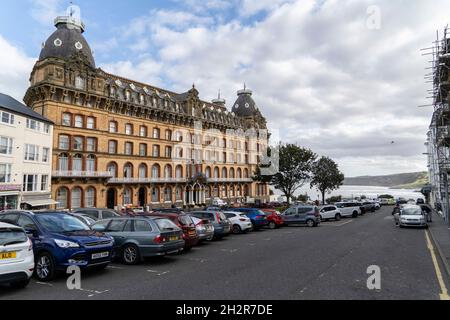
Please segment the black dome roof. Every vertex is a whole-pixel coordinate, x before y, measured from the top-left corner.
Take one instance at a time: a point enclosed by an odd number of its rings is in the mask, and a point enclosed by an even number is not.
[[[232,111],[233,112],[238,116],[242,117],[246,117],[255,115],[257,113],[257,109],[256,104],[252,97],[252,91],[245,88],[246,89],[238,91],[238,98],[233,106]]]
[[[71,57],[71,56],[80,52],[86,57],[88,62],[91,67],[95,68],[95,61],[91,50],[86,40],[82,34],[83,28],[72,24],[66,21],[58,21],[57,18],[56,25],[57,29],[45,42],[40,54],[39,60],[41,60],[52,57],[67,59]]]

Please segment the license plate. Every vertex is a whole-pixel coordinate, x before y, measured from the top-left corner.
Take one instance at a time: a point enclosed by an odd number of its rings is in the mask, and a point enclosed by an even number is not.
[[[171,236],[170,238],[169,236],[169,241],[177,241],[178,239],[178,237],[176,236]]]
[[[0,260],[13,259],[15,259],[17,257],[17,253],[15,252],[9,252],[5,253],[0,253]]]
[[[91,256],[93,260],[95,259],[99,259],[108,257],[109,256],[109,252],[103,252],[101,253],[96,253],[91,255],[93,256]]]

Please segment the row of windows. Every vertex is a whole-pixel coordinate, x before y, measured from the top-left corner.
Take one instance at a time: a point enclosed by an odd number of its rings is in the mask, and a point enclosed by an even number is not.
[[[22,191],[27,192],[48,191],[49,187],[49,176],[47,175],[25,174],[23,177],[23,186]]]
[[[40,121],[33,119],[27,118],[26,121],[26,128],[34,131],[41,132],[48,134],[50,133],[50,124],[46,123],[41,123]],[[0,122],[4,124],[10,125],[14,125],[16,120],[14,114],[4,111],[3,110],[0,114]]]
[[[65,126],[73,127],[77,128],[96,129],[96,120],[94,117],[90,117],[90,116],[86,117],[82,115],[73,115],[70,113],[63,113],[62,116],[62,125]]]
[[[83,207],[92,208],[96,206],[96,189],[92,187],[87,188],[84,192],[80,187],[75,187],[69,192],[68,188],[63,187],[58,189],[56,193],[57,209],[69,209],[69,198],[70,200],[70,208],[75,209]]]
[[[25,144],[24,149],[24,160],[27,161],[37,162],[48,163],[50,159],[50,148],[42,147],[42,154],[40,154],[41,147],[37,145]],[[13,138],[5,137],[1,136],[0,139],[0,155],[12,155],[14,142]]]

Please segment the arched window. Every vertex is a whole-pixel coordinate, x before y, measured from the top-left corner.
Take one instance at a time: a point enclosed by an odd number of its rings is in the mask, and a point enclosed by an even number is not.
[[[81,206],[82,191],[81,188],[77,187],[76,187],[72,189],[71,196],[71,208],[74,209],[80,208]]]
[[[133,165],[131,163],[127,163],[126,165],[125,163],[124,170],[124,178],[129,179],[133,177]]]
[[[147,137],[147,127],[145,126],[140,126],[140,136],[143,137]]]
[[[171,141],[172,139],[172,131],[170,130],[166,130],[165,133],[165,139]]]
[[[235,191],[234,186],[231,186],[229,190],[230,192],[230,197],[234,197],[235,195]]]
[[[234,168],[230,168],[230,173],[229,171],[230,175],[229,173],[230,178],[235,178],[235,172]]]
[[[86,124],[87,129],[95,129],[95,118],[93,117],[87,117]]]
[[[96,170],[96,159],[95,155],[88,155],[86,159],[86,171],[91,172],[95,172]]]
[[[240,178],[238,179],[242,178],[242,172],[241,168],[238,168],[237,171],[237,178]]]
[[[56,200],[58,202],[57,207],[59,209],[67,209],[68,207],[68,189],[64,187],[57,189]]]
[[[205,190],[205,198],[210,198],[211,194],[211,192],[210,187],[206,187]]]
[[[158,203],[160,202],[159,195],[159,188],[155,187],[153,189],[152,187],[152,191],[151,198],[153,203]]]
[[[167,202],[171,202],[172,200],[172,188],[168,187],[167,186],[164,190],[164,201]]]
[[[67,171],[69,170],[69,166],[68,155],[64,153],[58,156],[58,170],[61,171]]]
[[[207,178],[211,178],[211,169],[210,167],[206,167],[205,173],[206,177]]]
[[[109,124],[109,132],[112,133],[117,133],[118,128],[117,123],[116,121],[110,121]]]
[[[81,154],[77,154],[73,156],[72,161],[72,171],[80,172],[84,169],[82,168],[83,162],[83,158]]]
[[[152,170],[152,178],[159,178],[160,176],[160,166],[158,164],[154,164],[156,165],[153,165]]]
[[[123,194],[123,206],[132,204],[132,190],[129,188],[125,188]]]
[[[164,177],[167,178],[172,178],[172,166],[170,165],[166,165],[164,171]]]
[[[139,178],[144,179],[142,178],[147,178],[147,165],[145,164],[141,164],[139,167]]]
[[[160,137],[160,129],[156,128],[154,128],[153,131],[153,138],[155,139],[159,139]]]
[[[225,168],[222,168],[222,178],[227,178],[228,174],[227,173],[227,168],[223,167]]]
[[[117,165],[114,163],[109,163],[107,167],[107,171],[110,173],[111,173],[112,177],[117,178]]]
[[[216,167],[214,169],[214,178],[217,178],[215,179],[219,178],[219,169],[220,168]]]
[[[86,189],[85,194],[85,207],[87,208],[91,208],[95,207],[95,189],[92,187],[90,187]]]
[[[244,178],[249,178],[249,172],[247,168],[245,168],[244,171]]]
[[[183,176],[183,169],[181,165],[178,165],[176,168],[176,178],[182,178]]]

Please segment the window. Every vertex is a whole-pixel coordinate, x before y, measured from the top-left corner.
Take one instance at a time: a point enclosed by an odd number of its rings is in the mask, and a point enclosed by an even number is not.
[[[82,167],[83,163],[83,160],[82,155],[78,154],[76,155],[74,155],[72,159],[72,171],[80,172],[84,169]]]
[[[71,205],[72,209],[80,208],[81,206],[81,200],[82,192],[81,188],[77,187],[73,189],[71,193]]]
[[[113,121],[110,121],[109,124],[109,132],[112,133],[117,133],[117,122]]]
[[[124,166],[124,178],[129,179],[131,179],[133,176],[133,168],[132,164],[129,163]]]
[[[91,208],[95,207],[95,190],[93,187],[89,187],[85,192],[85,205],[87,208]]]
[[[222,178],[227,178],[227,170],[228,169],[224,168],[222,170]]]
[[[117,177],[117,165],[115,163],[111,163],[107,165],[107,170],[112,176],[113,177]]]
[[[147,178],[147,166],[145,164],[141,164],[139,167],[138,171],[139,177],[140,178],[142,179]]]
[[[172,178],[172,167],[170,165],[166,165],[164,169],[164,177],[167,178]]]
[[[14,115],[7,112],[2,112],[1,115],[1,122],[7,124],[13,125],[14,123]]]
[[[68,165],[68,155],[66,154],[60,154],[58,158],[58,170],[61,171],[68,171],[69,166]]]
[[[43,148],[42,161],[42,162],[47,163],[49,162],[50,150],[49,148]]]
[[[131,142],[125,142],[125,154],[128,155],[132,155],[133,153],[133,143]]]
[[[126,124],[125,127],[125,134],[130,135],[134,134],[133,133],[133,128],[132,124]]]
[[[166,146],[165,149],[165,157],[167,158],[171,158],[172,156],[172,147],[168,146]]]
[[[68,208],[68,190],[65,188],[59,188],[57,192],[56,201],[58,202],[57,207],[59,209],[64,209]]]
[[[211,168],[209,167],[207,167],[205,172],[206,178],[211,178]]]
[[[69,136],[64,135],[60,135],[59,138],[59,149],[64,150],[69,150]]]
[[[96,138],[87,138],[86,143],[86,151],[91,152],[96,152]]]
[[[171,202],[172,200],[172,189],[170,187],[166,187],[164,190],[164,201],[167,202]]]
[[[87,130],[88,129],[95,129],[95,118],[91,117],[88,117],[86,123]]]
[[[39,146],[26,144],[25,147],[25,160],[28,161],[38,161],[39,159]]]
[[[140,129],[140,136],[143,137],[147,137],[147,127],[145,126],[141,126]]]
[[[109,232],[122,232],[124,228],[127,221],[128,220],[113,220],[109,225],[106,231]]]
[[[73,140],[73,150],[82,151],[83,151],[83,137],[74,137]]]
[[[130,188],[126,188],[123,193],[123,205],[125,205],[132,204],[132,200],[131,198],[132,194],[130,193],[132,193]]]
[[[152,187],[151,199],[153,203],[158,203],[160,202],[159,197],[159,188],[154,187],[153,189]]]
[[[155,139],[159,139],[160,137],[160,129],[156,128],[154,128],[153,131],[153,138]]]
[[[139,146],[139,155],[142,156],[147,156],[147,145],[143,143],[142,142]]]
[[[179,187],[177,187],[175,192],[175,196],[177,201],[182,200],[182,189]]]
[[[181,142],[183,140],[182,133],[180,131],[176,131],[175,138],[176,141]]]
[[[48,124],[44,124],[44,133],[48,134],[49,132],[50,134],[50,125]]]
[[[11,168],[12,168],[11,164],[0,164],[0,183],[10,183],[11,181]]]
[[[86,159],[86,169],[84,169],[88,172],[95,172],[96,170],[96,165],[95,167],[96,159],[94,155],[88,155]]]
[[[7,155],[11,155],[12,153],[13,143],[13,139],[11,138],[4,137],[0,137],[0,154]]]
[[[78,128],[82,128],[83,126],[83,116],[79,115],[76,115],[75,118],[75,127]]]
[[[63,113],[62,120],[62,125],[65,126],[71,126],[71,114],[69,113]]]
[[[165,139],[171,141],[172,139],[172,131],[170,130],[166,130],[165,133]]]
[[[214,178],[219,178],[219,168],[216,167],[214,170]]]
[[[182,178],[182,171],[183,173],[182,169],[182,166],[180,165],[179,164],[176,168],[176,178]]]
[[[84,79],[82,77],[78,76],[75,79],[75,87],[78,89],[84,89],[85,83]]]
[[[33,192],[37,191],[38,175],[24,175],[23,184],[23,191],[28,192]]]
[[[47,191],[48,189],[48,184],[49,178],[48,180],[49,176],[47,175],[42,175],[41,180],[41,191]]]
[[[40,131],[40,123],[37,121],[33,119],[27,119],[26,122],[26,127],[29,129],[33,130]]]
[[[160,147],[158,145],[154,145],[153,147],[152,156],[155,157],[159,157],[160,155]]]
[[[152,168],[152,178],[159,178],[160,169],[159,165],[154,165]]]
[[[134,231],[137,232],[151,232],[152,230],[152,228],[147,221],[143,220],[135,220],[134,223]]]
[[[115,141],[109,141],[108,146],[108,152],[111,154],[116,154],[117,152],[117,142]]]

